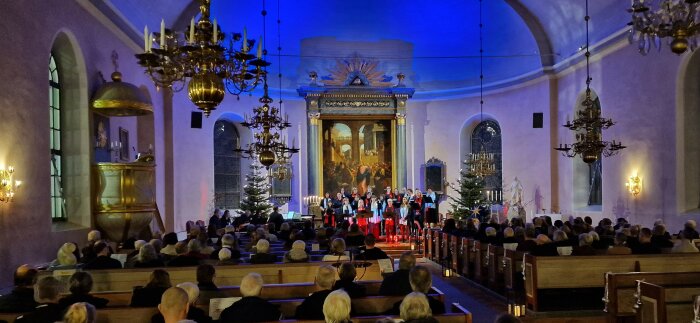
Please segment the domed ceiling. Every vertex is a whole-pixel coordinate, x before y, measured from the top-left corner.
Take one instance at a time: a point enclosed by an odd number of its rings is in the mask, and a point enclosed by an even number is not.
[[[416,97],[441,97],[473,92],[479,85],[479,0],[410,1],[390,0],[266,0],[268,14],[266,47],[269,53],[272,87],[278,87],[277,73],[279,67],[283,76],[282,87],[289,92],[309,82],[308,73],[315,70],[321,79],[328,77],[337,60],[357,55],[378,61],[378,66],[394,83],[397,72],[407,74],[405,84],[416,88]],[[490,86],[500,86],[522,81],[537,75],[572,56],[585,43],[584,0],[483,0],[484,82]],[[131,35],[141,35],[144,25],[156,31],[163,17],[167,26],[182,30],[198,12],[198,0],[91,0],[115,12],[125,20]],[[259,38],[263,33],[261,13],[263,2],[259,0],[212,0],[212,15],[225,32],[240,32],[247,27],[249,37]],[[629,2],[618,0],[590,0],[591,42],[596,43],[623,29],[630,19],[626,9]],[[277,53],[278,41],[277,28],[278,2],[280,19],[282,56],[278,63]]]

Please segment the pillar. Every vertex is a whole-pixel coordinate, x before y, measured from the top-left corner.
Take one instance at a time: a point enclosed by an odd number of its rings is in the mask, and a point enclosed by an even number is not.
[[[406,145],[406,122],[404,114],[396,114],[396,160],[394,161],[396,164],[396,187],[400,189],[401,188],[406,187],[407,183],[406,184],[407,178],[406,177],[407,171],[406,164],[407,166]]]
[[[324,196],[320,186],[322,167],[320,163],[319,139],[321,122],[320,121],[320,113],[309,113],[308,115],[307,146],[307,152],[308,160],[307,164],[308,170],[308,195]]]

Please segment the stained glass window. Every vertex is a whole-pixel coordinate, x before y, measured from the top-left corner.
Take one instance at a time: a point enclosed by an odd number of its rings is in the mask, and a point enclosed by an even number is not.
[[[477,125],[472,132],[471,141],[471,153],[485,152],[494,154],[494,161],[496,168],[496,174],[484,177],[484,190],[502,190],[502,153],[501,130],[499,124],[493,120],[484,120]]]
[[[66,215],[63,195],[62,174],[62,158],[61,135],[61,101],[60,94],[61,88],[59,80],[59,76],[58,67],[52,53],[50,57],[49,68],[49,114],[50,126],[49,133],[50,137],[51,175],[51,212],[53,220],[66,220]]]
[[[214,176],[216,208],[229,209],[238,208],[240,204],[241,192],[241,186],[240,165],[241,157],[232,150],[236,148],[240,138],[238,132],[233,123],[224,120],[220,120],[215,123],[214,130]]]

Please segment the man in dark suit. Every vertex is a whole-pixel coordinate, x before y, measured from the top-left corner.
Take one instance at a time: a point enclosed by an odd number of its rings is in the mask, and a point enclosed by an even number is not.
[[[34,307],[38,305],[34,299],[34,295],[33,286],[36,282],[38,271],[26,264],[20,266],[15,270],[14,277],[14,288],[10,294],[0,296],[0,312],[8,313],[17,312],[28,312],[34,309]]]
[[[349,262],[341,263],[339,275],[339,280],[336,281],[333,287],[333,290],[344,289],[351,298],[358,298],[366,296],[366,289],[365,287],[354,282],[357,274],[355,268],[353,264]]]
[[[412,290],[409,279],[410,270],[415,266],[416,260],[415,256],[410,251],[402,254],[399,260],[399,269],[385,278],[384,279],[380,287],[379,294],[387,296],[404,296],[412,292]]]
[[[106,243],[101,241],[96,243],[93,249],[97,257],[89,263],[84,266],[83,269],[121,269],[123,264],[119,261],[110,257],[111,254],[110,249]]]
[[[358,255],[357,259],[363,260],[367,260],[388,259],[389,258],[387,254],[379,248],[375,247],[376,239],[373,234],[368,234],[365,238],[364,242],[365,246],[363,252]]]
[[[332,288],[335,281],[336,270],[332,267],[328,265],[319,267],[315,279],[315,283],[319,290],[306,297],[302,303],[297,307],[295,315],[297,320],[324,320],[323,307],[324,302],[327,296],[332,292]]]
[[[219,322],[226,323],[263,322],[268,321],[276,321],[280,319],[281,314],[278,308],[274,305],[259,297],[263,286],[263,280],[259,273],[249,273],[241,280],[240,291],[243,298],[233,304],[229,307],[222,311]]]
[[[444,314],[445,312],[445,308],[444,303],[439,300],[427,295],[432,286],[432,277],[430,271],[425,266],[415,266],[410,272],[409,277],[411,286],[413,291],[425,294],[433,315]],[[400,306],[402,301],[395,303],[393,308],[386,314],[393,315],[398,315],[400,312]]]
[[[34,310],[18,317],[14,322],[21,323],[27,322],[30,323],[51,323],[62,320],[63,308],[58,304],[59,298],[59,294],[62,283],[53,277],[49,276],[43,278],[37,283],[36,292],[36,298],[39,303]]]
[[[274,207],[273,208],[273,212],[270,214],[268,222],[269,223],[271,222],[275,224],[275,229],[280,229],[284,220],[283,215],[277,211],[279,210],[277,206],[276,206]],[[270,232],[273,233],[275,232]]]

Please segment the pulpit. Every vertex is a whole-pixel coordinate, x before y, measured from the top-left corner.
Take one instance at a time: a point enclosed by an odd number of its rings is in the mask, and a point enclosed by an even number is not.
[[[93,214],[97,227],[113,241],[123,241],[130,237],[136,236],[149,227],[152,220],[157,214],[155,195],[155,164],[146,162],[136,162],[132,163],[98,163],[93,166],[94,183],[93,196],[95,202]]]

